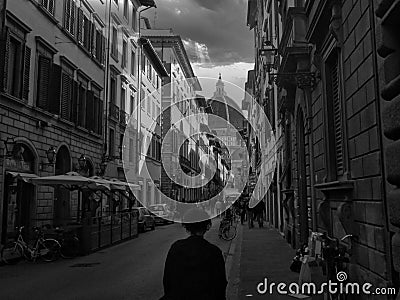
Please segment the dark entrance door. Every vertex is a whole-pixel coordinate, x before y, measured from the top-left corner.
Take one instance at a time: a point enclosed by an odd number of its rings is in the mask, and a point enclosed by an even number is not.
[[[54,190],[54,207],[53,224],[56,226],[61,226],[65,225],[71,221],[71,214],[70,191],[60,186],[56,186]],[[70,171],[71,163],[70,155],[68,150],[65,146],[61,146],[57,153],[56,159],[55,170],[55,175],[61,175],[66,173]]]
[[[298,172],[298,192],[299,206],[298,204],[299,211],[298,215],[299,219],[300,231],[300,244],[307,243],[308,239],[308,230],[309,232],[308,223],[308,217],[307,194],[307,189],[306,168],[305,145],[304,119],[303,111],[300,109],[298,113],[297,120],[297,141],[298,155],[297,159],[298,167],[297,174]]]
[[[8,240],[14,238],[16,233],[16,227],[25,226],[24,233],[27,237],[30,235],[35,196],[35,190],[33,185],[26,182],[25,180],[27,175],[34,173],[34,167],[35,157],[29,147],[21,143],[16,143],[13,148],[11,158],[7,158],[4,162],[6,170],[4,184],[4,189],[2,225],[1,241],[4,243]]]

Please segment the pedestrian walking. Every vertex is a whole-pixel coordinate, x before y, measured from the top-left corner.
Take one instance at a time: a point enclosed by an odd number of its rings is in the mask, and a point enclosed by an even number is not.
[[[164,296],[160,299],[165,300],[225,300],[227,283],[224,260],[221,249],[204,239],[204,234],[211,228],[211,221],[209,216],[204,210],[198,209],[191,209],[184,215],[184,226],[190,235],[188,238],[176,241],[171,247],[168,253],[165,265],[163,281],[164,289]],[[195,222],[192,220],[205,220]]]
[[[241,224],[243,225],[245,220],[246,214],[246,208],[244,203],[241,203],[240,206],[240,216]]]
[[[254,227],[254,222],[253,209],[249,207],[249,202],[247,202],[246,205],[246,210],[248,223],[249,229],[250,229]]]

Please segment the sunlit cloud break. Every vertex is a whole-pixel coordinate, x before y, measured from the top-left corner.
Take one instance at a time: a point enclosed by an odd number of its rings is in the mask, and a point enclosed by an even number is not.
[[[183,42],[184,44],[189,57],[192,63],[208,64],[212,63],[208,52],[208,48],[206,44],[201,43],[194,41],[190,39],[184,39]]]

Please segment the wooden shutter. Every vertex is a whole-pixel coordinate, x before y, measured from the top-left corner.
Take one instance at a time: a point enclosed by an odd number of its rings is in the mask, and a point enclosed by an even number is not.
[[[84,15],[82,9],[78,8],[78,14],[77,31],[77,38],[78,42],[83,43],[83,19]]]
[[[79,90],[79,101],[78,108],[79,106],[78,117],[78,125],[82,127],[85,127],[86,113],[86,89],[80,83]]]
[[[71,18],[70,20],[71,12],[71,0],[65,0],[64,15],[64,28],[66,28],[68,32],[69,30],[70,32],[70,24]]]
[[[49,0],[49,4],[48,9],[50,13],[54,15],[55,9],[54,11],[55,7],[55,0]]]
[[[61,66],[54,64],[53,63],[52,67],[49,90],[49,111],[55,114],[60,114],[60,105],[61,85],[61,77],[62,71]]]
[[[73,81],[72,92],[71,111],[71,121],[75,123],[76,125],[78,122],[78,104],[79,88],[79,84],[77,81]]]
[[[105,52],[106,46],[106,39],[102,34],[102,48],[101,53],[102,51],[101,58],[101,63],[104,64],[105,64],[106,60],[106,50]]]
[[[342,175],[344,170],[343,151],[343,140],[342,127],[341,104],[339,79],[338,58],[337,54],[335,58],[332,62],[330,69],[331,74],[332,96],[333,117],[334,131],[335,141],[336,163],[336,167],[337,175]]]
[[[25,46],[24,57],[24,63],[23,82],[22,98],[25,100],[28,100],[29,94],[30,73],[30,66],[31,54],[31,50],[29,47]]]
[[[77,8],[74,2],[72,0],[71,7],[70,21],[70,25],[69,32],[73,35],[75,35],[76,21],[76,12]]]
[[[0,54],[1,54],[1,65],[3,68],[2,73],[3,71],[3,79],[1,83],[0,82],[2,91],[6,91],[8,84],[8,70],[9,60],[10,42],[10,38],[9,29],[7,26],[6,31],[6,38],[5,43],[1,46],[2,50]]]
[[[89,52],[90,50],[90,39],[91,27],[91,23],[86,15],[84,15],[84,38],[83,40],[84,46]]]
[[[51,73],[51,59],[47,57],[41,56],[39,56],[38,69],[37,102],[37,106],[43,109],[51,111],[51,109],[49,105],[49,96],[50,78],[52,78]]]
[[[86,129],[94,131],[94,92],[92,91],[87,91],[86,104],[86,125],[85,127]]]
[[[103,117],[104,107],[104,103],[103,101],[99,99],[99,101],[98,108],[99,106],[98,115],[98,131],[96,131],[100,134],[102,134],[103,130]]]
[[[71,119],[70,112],[71,107],[72,91],[72,79],[69,74],[63,72],[62,75],[62,84],[61,105],[61,117],[66,120],[70,120]]]

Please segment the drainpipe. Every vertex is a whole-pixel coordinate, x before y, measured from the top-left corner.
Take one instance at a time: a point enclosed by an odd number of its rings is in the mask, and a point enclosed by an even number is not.
[[[109,107],[108,109],[109,95],[109,86],[110,64],[110,47],[111,25],[111,10],[112,0],[108,0],[108,7],[106,10],[106,15],[108,11],[108,22],[107,43],[107,54],[106,59],[105,86],[105,93],[104,91],[105,98],[104,96],[105,102],[105,116],[104,129],[103,150],[103,154],[104,158],[107,153],[108,143],[107,145],[108,137],[108,113]]]
[[[317,232],[317,225],[316,227],[317,220],[316,203],[315,190],[314,186],[315,186],[314,160],[314,148],[313,127],[312,120],[311,89],[303,89],[303,96],[306,101],[308,105],[307,118],[307,125],[309,134],[308,139],[309,137],[309,149],[310,157],[309,155],[310,169],[310,182],[311,190],[310,188],[311,198],[312,220],[312,230]]]

